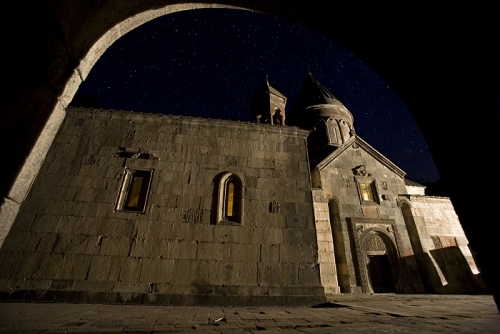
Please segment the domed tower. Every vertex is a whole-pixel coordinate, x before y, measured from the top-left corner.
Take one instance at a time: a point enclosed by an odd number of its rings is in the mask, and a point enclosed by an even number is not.
[[[336,149],[341,146],[353,136],[355,132],[353,125],[354,120],[352,115],[349,111],[331,92],[315,79],[310,72],[309,72],[290,115],[289,120],[289,124],[313,130],[308,138],[308,147],[311,169],[313,168]]]
[[[270,86],[267,76],[266,77],[266,84],[253,96],[251,106],[253,112],[257,123],[267,123],[273,125],[285,125],[285,107],[287,99],[284,95],[279,92],[274,88]]]

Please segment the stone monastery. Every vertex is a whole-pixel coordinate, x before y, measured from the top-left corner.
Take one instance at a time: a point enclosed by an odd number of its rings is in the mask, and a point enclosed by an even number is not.
[[[55,301],[181,305],[311,305],[324,302],[328,293],[477,293],[484,289],[466,238],[449,198],[425,196],[424,187],[405,178],[405,173],[355,133],[353,117],[349,110],[309,73],[289,118],[285,113],[286,97],[267,83],[251,100],[256,123],[78,108],[68,108],[66,118],[0,252],[0,300]]]

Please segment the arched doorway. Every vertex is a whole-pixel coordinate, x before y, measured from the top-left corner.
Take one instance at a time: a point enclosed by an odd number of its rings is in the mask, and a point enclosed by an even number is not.
[[[363,245],[365,255],[368,274],[370,285],[374,293],[391,293],[395,291],[393,276],[393,271],[390,258],[389,250],[391,246],[386,244],[381,236],[377,233],[370,233],[365,239]]]

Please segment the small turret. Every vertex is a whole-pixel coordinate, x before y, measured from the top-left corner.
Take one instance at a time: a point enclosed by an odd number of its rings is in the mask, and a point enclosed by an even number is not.
[[[270,85],[266,75],[266,84],[253,96],[251,106],[253,112],[257,123],[265,123],[273,125],[279,125],[284,126],[286,117],[285,114],[285,109],[287,98]]]

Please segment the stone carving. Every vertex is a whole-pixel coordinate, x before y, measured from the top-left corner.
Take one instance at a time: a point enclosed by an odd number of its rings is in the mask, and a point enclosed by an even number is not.
[[[387,232],[391,233],[395,232],[390,228],[392,227],[388,227],[386,228]]]
[[[357,143],[353,143],[352,146],[354,149],[358,149],[359,147],[359,145]]]
[[[387,190],[388,189],[387,182],[383,181],[382,180],[381,185],[383,190]]]
[[[350,176],[342,175],[341,176],[342,178],[345,182],[345,186],[348,188],[352,186],[351,181],[349,177]]]
[[[274,200],[270,203],[270,212],[273,213],[279,213],[280,211],[280,203],[278,201]]]
[[[199,209],[187,209],[183,217],[187,223],[200,223],[202,222],[203,210]]]
[[[235,156],[231,156],[229,157],[228,158],[228,162],[227,160],[228,166],[237,166],[237,161]]]
[[[118,152],[119,157],[127,158],[132,159],[137,159],[154,160],[158,160],[160,159],[147,151],[149,150],[137,149],[131,149],[123,147],[118,148],[122,152]]]
[[[355,136],[355,131],[354,127],[350,124],[349,123],[350,135],[351,136]]]
[[[127,139],[134,139],[136,131],[137,130],[132,130],[128,129],[124,131],[126,132],[125,133],[124,138]]]
[[[373,236],[368,237],[366,241],[365,242],[365,250],[368,251],[385,251],[387,250],[385,244],[380,236],[376,235],[371,235]]]
[[[379,216],[378,208],[373,206],[369,206],[367,207],[362,207],[362,212],[364,217],[369,218],[378,218]]]
[[[367,172],[366,170],[366,166],[365,165],[361,165],[359,166],[354,168],[353,170],[355,175],[360,176],[372,176],[372,174]]]
[[[89,155],[88,157],[84,159],[83,164],[86,165],[94,165],[96,164],[96,160],[94,156],[93,155]]]
[[[360,234],[363,232],[364,227],[365,226],[361,225],[355,230]]]

